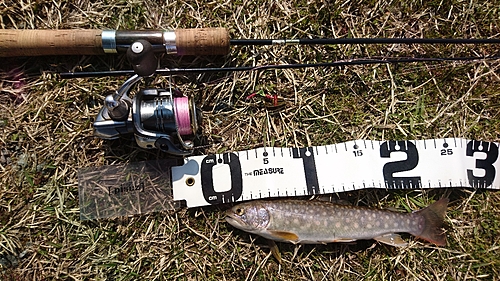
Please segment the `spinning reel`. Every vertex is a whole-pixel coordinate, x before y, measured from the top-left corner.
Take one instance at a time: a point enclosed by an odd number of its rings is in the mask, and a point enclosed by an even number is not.
[[[201,116],[196,109],[193,101],[178,91],[173,91],[171,87],[167,89],[142,89],[132,98],[128,97],[132,87],[144,77],[149,77],[157,71],[158,60],[154,53],[176,53],[180,51],[198,53],[204,45],[198,46],[192,50],[186,51],[187,47],[179,48],[175,45],[176,34],[169,32],[143,34],[147,32],[137,32],[123,35],[121,40],[126,42],[126,55],[133,68],[135,74],[126,81],[115,93],[106,97],[103,107],[100,111],[94,123],[94,135],[103,139],[116,139],[123,135],[133,133],[137,144],[143,148],[156,148],[173,155],[184,156],[192,154],[193,143],[185,138],[196,133]],[[114,50],[118,47],[116,43],[116,34],[112,31],[103,31],[103,45],[111,46],[107,49]],[[152,43],[144,38],[161,38]],[[207,53],[213,52],[213,48],[208,49]],[[190,40],[194,40],[197,36],[192,36]],[[221,38],[228,38],[224,33]]]
[[[156,148],[174,155],[182,156],[191,155],[193,148],[193,142],[184,138],[196,133],[201,116],[193,101],[176,90],[168,89],[142,89],[133,98],[129,97],[130,88],[143,78],[136,74],[130,78],[112,95],[108,95],[105,99],[105,104],[98,114],[94,123],[94,135],[103,139],[116,139],[124,135],[133,133],[137,144],[143,148]]]

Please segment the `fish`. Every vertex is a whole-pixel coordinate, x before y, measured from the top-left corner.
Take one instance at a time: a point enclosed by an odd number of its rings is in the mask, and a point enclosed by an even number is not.
[[[378,242],[402,248],[408,244],[396,233],[407,233],[439,246],[446,246],[446,235],[442,228],[449,200],[448,198],[442,198],[423,209],[409,213],[405,213],[373,208],[342,205],[323,201],[290,199],[268,200],[260,200],[250,201],[236,205],[226,211],[226,221],[234,227],[263,237],[274,241],[298,244],[323,244],[337,242],[352,242],[358,240],[367,240],[374,239]]]

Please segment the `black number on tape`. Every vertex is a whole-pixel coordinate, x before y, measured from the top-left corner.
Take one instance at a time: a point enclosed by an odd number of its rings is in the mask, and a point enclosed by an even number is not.
[[[211,204],[219,204],[237,201],[242,196],[242,174],[241,165],[238,156],[233,153],[224,153],[222,156],[222,164],[230,166],[231,187],[228,191],[220,192],[215,191],[213,177],[213,168],[216,164],[217,160],[216,155],[210,155],[204,158],[201,165],[201,182],[203,194],[206,201]]]
[[[390,154],[393,152],[405,152],[408,158],[404,160],[386,163],[383,167],[383,173],[386,187],[391,189],[398,188],[398,189],[405,188],[411,188],[420,187],[421,183],[421,176],[407,177],[395,177],[394,173],[409,171],[413,169],[418,165],[419,159],[417,148],[412,142],[406,141],[389,141],[383,143],[380,148],[380,156],[383,158],[390,158]]]
[[[490,142],[468,141],[466,149],[466,156],[474,156],[474,152],[482,152],[486,154],[486,159],[476,159],[476,163],[475,167],[484,170],[484,176],[475,176],[473,170],[469,169],[467,171],[467,175],[469,183],[472,187],[479,188],[485,188],[492,185],[495,178],[496,173],[496,169],[493,165],[498,157],[498,146],[494,143]]]
[[[353,153],[355,157],[363,156],[363,151],[361,150],[354,150]]]
[[[302,158],[303,164],[308,194],[311,195],[315,194],[319,194],[319,186],[316,166],[314,157],[313,148],[309,147],[310,148],[292,148],[293,158]]]
[[[453,155],[453,150],[451,149],[441,149],[441,156]]]

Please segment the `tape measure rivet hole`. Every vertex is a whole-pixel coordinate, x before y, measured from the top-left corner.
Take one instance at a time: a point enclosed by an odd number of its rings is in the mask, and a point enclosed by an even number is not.
[[[192,177],[188,177],[190,178],[187,178],[185,182],[187,186],[193,186],[195,183],[195,179]]]

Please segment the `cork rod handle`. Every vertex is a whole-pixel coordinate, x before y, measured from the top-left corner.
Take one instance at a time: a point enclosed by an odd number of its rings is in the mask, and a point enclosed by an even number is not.
[[[228,30],[224,28],[194,28],[190,29],[175,29],[177,54],[180,55],[195,55],[199,56],[210,55],[225,55],[229,53],[230,42]]]
[[[0,29],[0,57],[25,56],[60,55],[97,55],[104,54],[102,47],[101,30],[14,30]]]
[[[171,49],[171,53],[175,53],[179,55],[193,55],[197,56],[210,55],[224,55],[229,52],[230,42],[228,31],[223,28],[195,28],[191,29],[176,29],[174,37],[168,37],[167,34],[173,34],[173,32],[155,30],[139,31],[117,31],[116,34],[112,30],[112,36],[106,35],[100,30],[85,30],[81,29],[69,30],[18,30],[0,29],[0,57],[29,56],[60,55],[102,55],[106,53],[103,47],[103,36],[106,37],[106,42],[113,41],[113,52],[126,50],[127,46],[140,39],[148,40],[151,44],[165,47],[167,53]],[[114,50],[118,45],[120,49]]]

